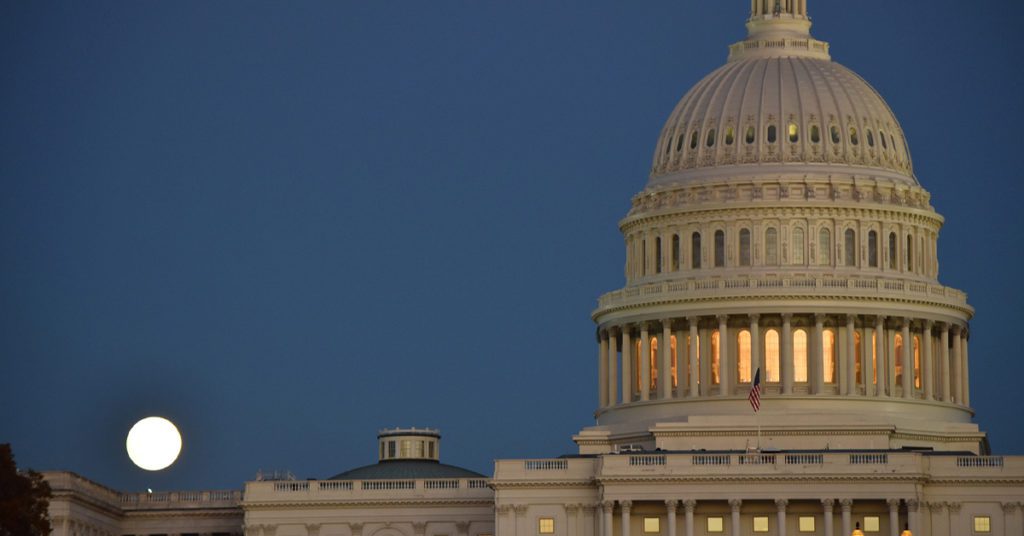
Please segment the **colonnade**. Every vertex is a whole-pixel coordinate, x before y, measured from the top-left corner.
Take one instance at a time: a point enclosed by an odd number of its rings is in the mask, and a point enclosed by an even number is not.
[[[599,402],[601,408],[653,400],[746,396],[755,370],[760,370],[764,392],[785,395],[830,395],[917,399],[969,406],[968,333],[965,325],[916,318],[834,314],[780,314],[696,316],[604,326],[599,330]]]

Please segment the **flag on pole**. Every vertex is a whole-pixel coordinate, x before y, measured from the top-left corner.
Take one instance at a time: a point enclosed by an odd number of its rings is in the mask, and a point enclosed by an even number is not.
[[[757,368],[748,399],[755,412],[759,411],[760,407],[760,369]]]

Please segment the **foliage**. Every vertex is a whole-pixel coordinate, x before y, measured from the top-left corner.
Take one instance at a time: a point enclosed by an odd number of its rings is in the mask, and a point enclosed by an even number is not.
[[[52,495],[49,484],[43,480],[42,475],[34,471],[19,472],[15,464],[12,450],[10,444],[0,444],[0,536],[41,536],[49,534],[51,529],[47,512],[50,499]]]

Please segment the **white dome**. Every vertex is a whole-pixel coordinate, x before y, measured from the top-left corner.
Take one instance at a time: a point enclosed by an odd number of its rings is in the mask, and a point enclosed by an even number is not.
[[[731,47],[729,62],[704,78],[685,95],[675,108],[662,131],[655,151],[651,176],[652,184],[683,181],[703,174],[694,170],[712,167],[790,164],[816,164],[829,168],[844,166],[846,172],[884,175],[895,180],[915,184],[909,152],[900,125],[888,105],[866,81],[829,57],[827,44],[809,37],[810,21],[803,17],[775,18],[770,16],[749,22],[750,38]]]

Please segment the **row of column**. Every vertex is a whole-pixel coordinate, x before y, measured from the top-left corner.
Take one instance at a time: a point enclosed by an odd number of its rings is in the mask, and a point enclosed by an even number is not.
[[[889,522],[888,533],[892,536],[900,536],[904,526],[909,528],[913,534],[921,534],[921,520],[919,502],[915,499],[904,500],[891,498],[886,500],[889,510]],[[823,522],[823,534],[834,534],[835,509],[838,503],[840,512],[841,534],[850,535],[854,527],[852,517],[854,499],[835,499],[821,499]],[[684,519],[682,536],[696,536],[694,521],[697,500],[665,500],[668,536],[677,536],[677,518],[679,506],[683,506]],[[602,506],[602,536],[616,536],[614,532],[614,511],[617,501],[603,501]],[[776,536],[787,536],[787,508],[790,500],[784,499],[774,499],[776,510]],[[617,502],[620,512],[620,531],[618,536],[630,536],[632,500],[621,500]],[[741,510],[743,502],[741,499],[729,499],[731,534],[737,535],[741,534]],[[901,507],[905,502],[906,524],[900,524],[900,515]]]
[[[730,352],[733,337],[728,335],[733,318],[727,315],[712,317],[689,317],[684,321],[665,318],[656,324],[645,322],[608,327],[599,332],[598,373],[600,407],[607,408],[622,403],[658,399],[707,397],[712,395],[712,334],[718,329],[717,350],[719,373],[718,396],[734,395],[736,365]],[[845,341],[835,340],[835,374],[838,395],[915,398],[915,363],[910,318],[893,317],[888,328],[886,316],[843,315],[838,318],[845,326]],[[966,329],[954,324],[922,320],[920,336],[920,392],[923,399],[969,405],[968,340]],[[828,314],[813,314],[813,329],[808,333],[806,354],[808,386],[811,394],[826,394],[822,368],[825,363],[823,344]],[[795,375],[793,314],[781,314],[779,362],[782,395],[794,394]],[[749,329],[751,371],[761,369],[763,382],[767,381],[760,314],[741,315],[747,321],[740,329]],[[656,363],[658,382],[652,390],[652,363],[640,356],[649,356],[653,338],[659,339]],[[673,385],[672,370],[673,352],[669,341],[675,336],[678,386]],[[861,341],[860,378],[856,377],[856,337],[859,332]],[[899,360],[902,370],[900,392],[897,388],[896,364]],[[902,350],[896,355],[895,336],[898,332],[902,339]],[[640,355],[634,356],[634,335],[640,339]],[[938,348],[933,344],[937,327]],[[638,367],[639,383],[633,376]],[[873,370],[875,360],[879,371]],[[639,392],[633,393],[638,382]]]

